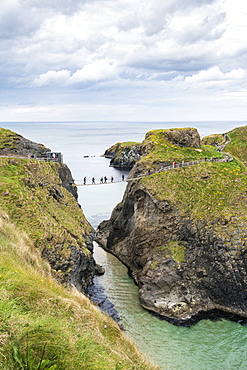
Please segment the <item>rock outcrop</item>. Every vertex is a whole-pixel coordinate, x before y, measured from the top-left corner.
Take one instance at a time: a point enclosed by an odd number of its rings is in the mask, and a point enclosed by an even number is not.
[[[21,135],[6,129],[0,129],[0,136],[1,140],[0,151],[0,155],[6,156],[31,157],[35,157],[40,158],[44,157],[46,153],[52,151],[43,145],[32,141],[25,138]]]
[[[77,188],[75,184],[70,170],[66,164],[60,164],[62,165],[58,166],[58,174],[62,182],[62,184],[61,185],[72,194],[76,201],[78,199],[78,195]]]
[[[134,144],[117,143],[105,151],[104,156],[107,158],[111,158],[110,165],[110,166],[119,168],[132,168],[139,159],[140,159],[141,155],[141,144],[136,143]]]

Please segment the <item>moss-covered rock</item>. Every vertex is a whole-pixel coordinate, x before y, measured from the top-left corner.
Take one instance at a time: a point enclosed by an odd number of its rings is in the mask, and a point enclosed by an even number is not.
[[[47,152],[51,151],[50,149],[45,147],[43,144],[39,144],[29,140],[18,134],[8,129],[0,128],[0,155],[24,157],[32,156],[39,157],[44,157]]]

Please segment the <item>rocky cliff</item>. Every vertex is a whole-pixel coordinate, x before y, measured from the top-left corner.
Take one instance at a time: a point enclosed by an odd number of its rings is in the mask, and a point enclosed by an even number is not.
[[[92,239],[93,230],[87,221],[77,201],[77,189],[74,183],[71,172],[65,164],[54,162],[46,162],[30,158],[32,154],[36,157],[42,156],[48,149],[41,145],[32,142],[8,130],[0,129],[0,143],[1,153],[8,157],[0,157],[0,210],[8,215],[11,221],[30,236],[34,244],[41,252],[42,257],[50,263],[55,277],[64,284],[73,284],[80,290],[84,291],[91,282],[97,268],[92,255],[93,248]],[[24,156],[30,159],[19,158]]]
[[[246,168],[238,160],[230,163],[203,163],[193,166],[154,174],[141,179],[129,181],[123,200],[114,210],[110,219],[99,225],[96,235],[98,241],[104,248],[118,257],[129,269],[139,288],[141,304],[146,308],[167,318],[179,322],[186,322],[201,313],[217,310],[247,317],[247,221]]]

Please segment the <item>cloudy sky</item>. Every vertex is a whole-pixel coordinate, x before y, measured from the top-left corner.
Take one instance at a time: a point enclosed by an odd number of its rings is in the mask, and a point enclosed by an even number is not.
[[[31,121],[108,120],[165,121],[216,120],[247,120],[247,2],[239,0],[56,0],[1,0],[0,15],[0,121]]]

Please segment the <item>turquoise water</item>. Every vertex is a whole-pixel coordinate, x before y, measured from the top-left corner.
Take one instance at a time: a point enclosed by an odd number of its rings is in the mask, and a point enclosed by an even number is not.
[[[205,319],[190,328],[178,327],[153,317],[140,306],[138,296],[138,289],[128,275],[125,267],[113,256],[105,252],[95,244],[95,258],[106,270],[105,275],[99,278],[101,283],[105,288],[106,293],[117,309],[121,318],[121,323],[130,337],[134,340],[140,349],[163,369],[169,370],[178,369],[184,370],[247,369],[247,327],[225,320],[214,322]],[[107,147],[119,141],[141,141],[148,130],[158,128],[181,127],[196,127],[202,136],[212,133],[225,132],[235,127],[246,125],[247,122],[206,122],[172,123],[167,122],[151,123],[120,123],[78,122],[76,123],[2,123],[0,126],[11,129],[34,141],[41,142],[55,151],[63,152],[65,161],[71,169],[76,182],[82,182],[83,177],[98,177],[106,175],[108,178],[112,175],[116,178],[121,176],[121,172],[108,167],[109,161],[101,156]],[[125,183],[117,183],[98,186],[79,187],[79,201],[89,221],[96,227],[99,222],[108,218],[113,207],[121,200],[125,187]]]

